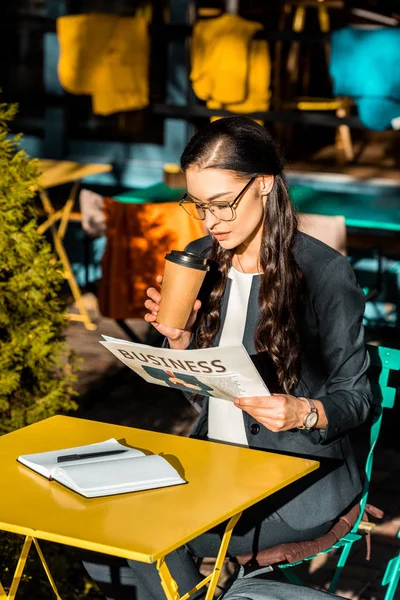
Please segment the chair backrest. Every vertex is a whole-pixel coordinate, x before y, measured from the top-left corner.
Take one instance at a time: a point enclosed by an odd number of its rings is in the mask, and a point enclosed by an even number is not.
[[[344,255],[347,255],[347,244],[345,220],[343,216],[334,216],[300,213],[298,215],[298,229],[303,232],[325,243]]]
[[[369,485],[371,479],[374,451],[380,432],[383,413],[383,409],[394,407],[396,393],[396,383],[393,379],[393,373],[400,370],[400,350],[379,346],[368,346],[370,361],[370,367],[368,373],[371,384],[373,396],[372,414],[371,416],[372,420],[370,432],[370,444],[365,466],[365,475],[360,506],[360,514],[358,519],[353,527],[352,531],[357,531],[359,523],[362,519],[367,500]]]
[[[82,218],[82,227],[86,234],[93,238],[94,238],[106,235],[106,220],[104,210],[104,197],[87,189],[83,188],[80,192],[79,201]]]

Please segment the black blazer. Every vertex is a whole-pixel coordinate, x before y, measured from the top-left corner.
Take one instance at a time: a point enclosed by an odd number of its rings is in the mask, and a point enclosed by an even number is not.
[[[299,231],[293,249],[295,259],[304,274],[306,293],[300,327],[303,348],[300,359],[301,370],[299,382],[294,392],[295,396],[305,396],[322,401],[328,421],[326,430],[271,432],[244,412],[245,430],[250,447],[312,457],[321,461],[320,469],[271,497],[271,501],[284,521],[292,527],[301,530],[320,525],[335,518],[355,500],[361,490],[358,470],[347,434],[348,430],[361,424],[368,417],[371,401],[371,390],[366,374],[369,362],[364,340],[362,321],[365,305],[364,294],[357,284],[353,270],[346,258],[325,244]],[[259,317],[259,278],[254,277],[249,301],[246,328],[252,331]],[[197,396],[203,406],[192,433],[195,437],[207,437],[208,417],[208,398]],[[211,249],[211,237],[207,236],[189,244],[188,250],[207,257]],[[223,296],[221,312],[221,329],[213,345],[218,345],[219,339],[226,313],[229,293],[229,284]],[[250,354],[255,354],[254,341],[245,337],[244,344]]]

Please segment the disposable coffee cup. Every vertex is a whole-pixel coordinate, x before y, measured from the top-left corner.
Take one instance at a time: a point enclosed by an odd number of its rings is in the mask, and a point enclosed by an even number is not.
[[[197,298],[206,274],[210,268],[207,259],[190,252],[172,250],[170,253],[165,256],[165,266],[161,291],[161,297],[160,310],[158,311],[156,321],[161,324],[175,328],[181,329],[185,329],[191,313],[194,303]]]

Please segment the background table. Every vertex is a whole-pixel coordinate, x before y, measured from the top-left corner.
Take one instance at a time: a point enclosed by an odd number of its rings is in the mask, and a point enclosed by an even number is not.
[[[48,159],[39,160],[39,167],[42,173],[39,180],[38,189],[46,217],[45,221],[39,226],[38,230],[41,234],[50,229],[55,249],[65,270],[64,275],[69,285],[80,314],[70,314],[69,319],[83,322],[87,329],[96,329],[96,325],[92,323],[85,307],[79,287],[75,279],[63,242],[69,221],[72,219],[76,220],[78,213],[73,213],[74,206],[78,189],[83,178],[94,175],[111,171],[111,165],[105,164],[82,164],[70,161],[60,161]],[[47,189],[68,183],[73,184],[68,196],[61,209],[55,209],[48,194]],[[60,221],[58,228],[54,226]]]
[[[370,315],[382,315],[382,320],[390,318],[392,324],[398,325],[400,316],[400,242],[400,188],[395,186],[382,186],[378,189],[374,186],[360,186],[358,191],[351,191],[351,183],[349,183],[349,191],[328,191],[302,185],[293,185],[290,189],[291,198],[299,212],[317,215],[343,215],[346,227],[348,252],[359,282],[366,294],[367,301],[380,301],[380,308],[372,309]],[[386,306],[392,306],[390,317],[386,316]]]
[[[289,190],[293,203],[300,212],[305,213],[329,215],[343,215],[351,242],[356,244],[356,238],[364,238],[363,246],[371,247],[377,244],[387,251],[400,254],[400,192],[398,188],[393,187],[380,194],[366,192],[362,193],[328,192],[305,186],[292,185]]]
[[[164,568],[163,558],[170,552],[209,529],[240,513],[248,507],[318,468],[316,461],[130,428],[69,417],[57,416],[0,437],[0,456],[2,467],[2,492],[0,500],[0,529],[27,536],[28,551],[32,540],[43,539],[147,563],[158,561],[158,566]],[[18,455],[64,448],[106,440],[112,437],[125,440],[130,445],[148,452],[163,453],[186,479],[189,484],[172,487],[100,498],[87,499],[33,472],[16,462]],[[169,598],[179,597],[170,592]],[[13,587],[18,585],[18,576]],[[23,573],[20,565],[19,576]]]

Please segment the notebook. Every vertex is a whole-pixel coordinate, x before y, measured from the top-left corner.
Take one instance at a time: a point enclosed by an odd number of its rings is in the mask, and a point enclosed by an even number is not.
[[[50,480],[54,480],[70,489],[87,498],[111,495],[157,488],[182,484],[186,482],[166,459],[160,455],[146,455],[140,450],[127,447],[112,438],[103,442],[54,451],[19,456],[17,461]]]

